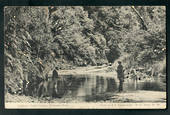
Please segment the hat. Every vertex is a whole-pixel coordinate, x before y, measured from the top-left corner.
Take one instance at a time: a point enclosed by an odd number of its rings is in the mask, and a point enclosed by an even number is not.
[[[118,64],[121,64],[121,61],[118,61]]]

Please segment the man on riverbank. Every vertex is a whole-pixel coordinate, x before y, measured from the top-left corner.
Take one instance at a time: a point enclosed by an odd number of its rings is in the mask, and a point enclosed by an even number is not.
[[[118,64],[119,64],[117,68],[117,74],[119,81],[119,92],[123,91],[123,87],[124,77],[124,72],[123,67],[120,60],[119,62],[118,60]]]

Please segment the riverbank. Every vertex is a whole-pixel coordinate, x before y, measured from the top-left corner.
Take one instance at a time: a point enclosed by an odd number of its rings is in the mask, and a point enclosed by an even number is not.
[[[109,93],[98,95],[96,95],[92,97],[88,97],[88,100],[84,100],[84,97],[71,97],[67,96],[62,98],[54,98],[51,100],[48,98],[38,98],[29,96],[19,95],[14,95],[7,93],[5,96],[5,102],[10,103],[72,103],[89,102],[95,102],[106,103],[110,102],[119,103],[137,102],[135,103],[158,102],[165,103],[166,101],[166,92],[156,91],[151,91],[137,90],[139,91],[124,92],[118,93],[120,92],[114,93]]]

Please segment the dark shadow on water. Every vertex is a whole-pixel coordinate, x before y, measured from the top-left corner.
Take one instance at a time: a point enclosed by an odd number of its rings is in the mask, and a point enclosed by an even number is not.
[[[159,91],[166,91],[166,88],[165,83],[157,82],[144,82],[142,88],[140,89],[145,90]]]
[[[112,77],[97,76],[81,75],[64,75],[59,77],[63,78],[57,81],[58,86],[57,89],[56,98],[63,98],[76,99],[80,99],[84,101],[89,102],[105,101],[110,100],[114,101],[114,96],[116,100],[116,96],[118,89],[119,83]],[[157,90],[162,91],[162,88],[161,88],[159,83],[149,82],[142,82],[138,83],[136,89],[133,82],[125,82],[124,85],[124,91],[146,90]],[[125,100],[124,101],[130,102],[133,100]]]
[[[106,79],[107,81],[107,90],[105,91],[109,92],[113,92],[117,90],[117,86],[115,80],[112,78],[108,78]]]
[[[93,76],[81,75],[77,76],[67,75],[68,76],[64,75],[66,76],[61,76],[64,78],[66,86],[65,84],[66,89],[65,87],[65,97],[83,97],[84,99],[84,101],[90,101],[97,100],[95,101],[102,100],[106,100],[111,96],[105,94],[109,92],[112,94],[116,91],[117,91],[117,86],[116,82],[114,78],[109,78],[101,76]],[[61,89],[60,87],[59,89]]]
[[[85,77],[78,77],[77,75],[77,77],[70,75],[66,76],[61,76],[64,77],[65,83],[65,87],[64,85],[65,89],[64,88],[65,92],[65,95],[76,96],[78,92],[78,88],[79,89],[82,84],[83,86],[84,80],[85,82]],[[60,87],[58,88],[62,90],[62,87]]]

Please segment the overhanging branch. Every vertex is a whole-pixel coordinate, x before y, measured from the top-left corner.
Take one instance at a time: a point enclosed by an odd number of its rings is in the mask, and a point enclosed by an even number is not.
[[[141,21],[143,26],[144,30],[148,30],[147,29],[146,23],[143,18],[135,8],[136,7],[132,6],[131,7],[136,14],[137,14]]]

